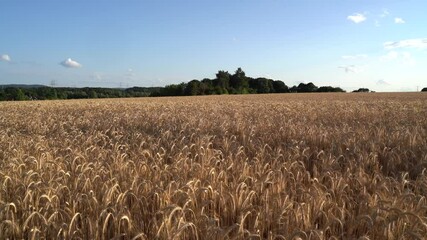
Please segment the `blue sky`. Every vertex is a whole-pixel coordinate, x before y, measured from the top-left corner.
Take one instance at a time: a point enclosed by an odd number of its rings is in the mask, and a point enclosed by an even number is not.
[[[303,82],[312,82],[319,86],[326,85],[339,86],[347,90],[365,87],[378,91],[415,91],[418,87],[427,87],[427,0],[390,1],[310,0],[281,1],[277,0],[158,0],[147,1],[139,0],[0,0],[0,84],[39,84],[74,87],[91,86],[116,87],[149,86],[162,86],[194,79],[213,78],[218,70],[233,72],[240,66],[248,76],[280,79],[290,86]]]

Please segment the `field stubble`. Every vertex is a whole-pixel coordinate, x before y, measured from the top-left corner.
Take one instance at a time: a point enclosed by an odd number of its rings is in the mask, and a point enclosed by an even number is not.
[[[427,95],[421,93],[406,94],[303,94],[193,97],[27,102],[0,102],[0,239],[281,239],[423,239],[427,232]]]

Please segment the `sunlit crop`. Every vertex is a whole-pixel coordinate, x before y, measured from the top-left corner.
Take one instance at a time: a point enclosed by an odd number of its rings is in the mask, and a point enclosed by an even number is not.
[[[421,239],[427,235],[427,95],[422,93],[388,94],[303,94],[158,98],[15,102],[0,102],[0,239],[332,239]]]

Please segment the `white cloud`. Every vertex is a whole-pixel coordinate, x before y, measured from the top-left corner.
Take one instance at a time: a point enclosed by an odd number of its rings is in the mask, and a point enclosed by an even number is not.
[[[406,22],[401,18],[396,17],[394,20],[395,23],[398,24],[403,24]]]
[[[75,61],[70,58],[67,59],[59,63],[61,64],[61,65],[68,68],[79,68],[83,66],[79,63]]]
[[[345,66],[341,66],[337,67],[340,68],[345,69],[343,70],[347,73],[359,73],[363,71],[363,69],[361,67],[353,65],[349,65]]]
[[[390,41],[383,44],[384,48],[388,50],[392,49],[401,48],[412,48],[423,49],[427,48],[427,38],[420,38],[418,39],[410,39],[393,42]]]
[[[359,59],[363,59],[368,57],[368,55],[364,54],[358,54],[354,55],[346,55],[342,56],[342,59],[349,60]]]
[[[367,19],[365,15],[360,13],[355,13],[354,15],[350,15],[346,18],[351,21],[352,21],[357,24],[358,23],[360,23],[366,20]]]
[[[6,54],[2,54],[0,57],[0,61],[8,62],[12,61],[11,60],[10,56]]]

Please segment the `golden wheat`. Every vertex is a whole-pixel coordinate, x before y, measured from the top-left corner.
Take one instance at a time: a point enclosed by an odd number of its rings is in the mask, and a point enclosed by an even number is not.
[[[270,239],[423,239],[427,234],[427,95],[420,93],[390,94],[302,94],[192,97],[18,102],[0,102],[0,239]]]

